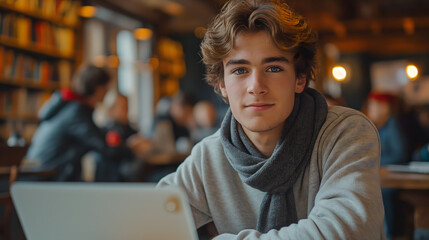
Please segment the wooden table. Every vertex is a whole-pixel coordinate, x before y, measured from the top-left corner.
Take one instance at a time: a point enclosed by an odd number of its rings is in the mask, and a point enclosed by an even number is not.
[[[57,174],[56,170],[52,169],[44,169],[39,167],[39,166],[23,161],[19,168],[18,169],[18,177],[24,176],[26,177],[31,176],[29,177],[34,177],[47,178],[55,176]],[[0,167],[0,178],[5,178],[9,177],[10,171],[10,169],[5,167]]]
[[[176,154],[164,153],[161,153],[157,154],[151,154],[142,159],[143,162],[153,165],[164,165],[175,164],[179,164],[184,161],[189,154]]]
[[[411,204],[414,208],[414,229],[420,229],[429,230],[429,174],[409,173],[391,172],[385,168],[381,168],[380,172],[381,182],[381,186],[384,188],[395,188],[400,190],[400,198],[405,201]]]

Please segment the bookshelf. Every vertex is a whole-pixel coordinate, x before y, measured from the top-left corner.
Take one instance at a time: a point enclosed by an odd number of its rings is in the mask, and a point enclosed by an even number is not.
[[[45,101],[49,98],[53,91],[69,86],[72,74],[77,65],[78,39],[81,30],[79,12],[81,0],[0,0],[0,137],[1,141],[6,141],[12,131],[17,130],[23,137],[29,143],[38,123],[37,112]]]
[[[181,78],[185,75],[186,71],[185,59],[184,58],[183,47],[181,43],[168,38],[161,38],[158,44],[159,64],[160,83],[159,84],[161,87],[160,96],[167,96],[172,97],[179,89],[179,78]]]

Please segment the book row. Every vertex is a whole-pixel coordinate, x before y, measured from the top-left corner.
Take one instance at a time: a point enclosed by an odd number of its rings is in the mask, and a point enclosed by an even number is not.
[[[50,19],[60,20],[64,22],[72,25],[77,23],[78,21],[80,5],[80,1],[72,0],[0,0],[0,6],[4,6],[12,9],[17,10],[34,15],[39,15],[45,18]]]
[[[5,48],[0,46],[0,82],[10,82],[20,84],[31,84],[42,87],[51,87],[53,86],[64,87],[69,85],[72,72],[71,62],[64,60],[49,61],[37,59],[31,56],[16,52],[15,50]]]
[[[74,52],[75,34],[73,29],[66,27],[57,26],[51,23],[45,21],[41,21],[22,16],[15,13],[4,13],[0,12],[0,35],[2,39],[16,42],[19,46],[28,47],[36,47],[36,48],[48,51],[54,51],[65,56],[71,56]]]
[[[46,100],[50,98],[51,92],[29,91],[22,88],[17,88],[19,89],[0,90],[0,115],[3,116],[15,117],[31,119],[36,119],[37,113],[39,109]]]

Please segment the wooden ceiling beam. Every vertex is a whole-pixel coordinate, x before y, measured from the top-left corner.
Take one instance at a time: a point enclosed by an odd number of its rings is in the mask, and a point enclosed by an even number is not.
[[[366,35],[342,38],[330,37],[325,37],[321,36],[320,39],[322,44],[333,43],[341,53],[351,53],[364,52],[379,55],[413,54],[429,53],[429,45],[426,40],[429,39],[429,34],[424,35],[400,36],[378,36]]]
[[[88,0],[88,2],[95,3],[108,8],[119,12],[139,20],[150,22],[154,25],[160,25],[170,17],[162,12],[158,10],[147,7],[141,3],[141,0],[128,0],[124,1],[112,0]]]

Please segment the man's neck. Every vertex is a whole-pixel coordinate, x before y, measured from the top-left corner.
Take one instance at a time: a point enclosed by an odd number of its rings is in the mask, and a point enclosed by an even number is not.
[[[258,150],[258,151],[266,157],[270,157],[272,154],[281,136],[282,132],[283,124],[280,128],[278,127],[265,132],[256,132],[250,131],[244,127],[243,130],[249,139],[254,145]]]

